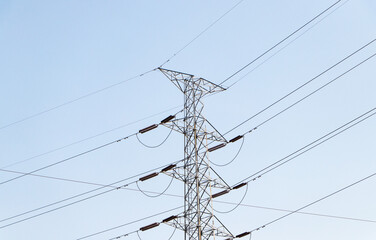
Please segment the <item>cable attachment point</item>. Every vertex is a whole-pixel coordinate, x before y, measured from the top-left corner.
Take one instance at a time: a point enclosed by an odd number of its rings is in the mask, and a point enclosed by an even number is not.
[[[154,124],[152,125],[147,127],[143,129],[139,130],[139,134],[140,132],[142,134],[154,129],[158,127],[158,124]]]

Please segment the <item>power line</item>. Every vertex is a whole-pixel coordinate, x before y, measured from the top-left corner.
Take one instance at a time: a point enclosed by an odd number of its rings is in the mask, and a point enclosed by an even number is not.
[[[60,108],[73,103],[91,96],[107,90],[120,85],[127,82],[141,77],[147,74],[156,70],[157,69],[152,69],[136,76],[127,79],[108,86],[94,91],[63,103],[36,113],[28,116],[24,118],[20,119],[4,125],[0,127],[0,130],[2,130],[9,127],[19,123],[24,122],[28,120],[44,114]]]
[[[29,161],[33,159],[38,158],[63,149],[95,138],[103,135],[120,129],[137,123],[142,121],[159,115],[181,107],[183,105],[179,105],[162,111],[145,117],[125,124],[119,126],[105,131],[79,140],[65,145],[60,147],[56,148],[50,150],[33,156],[16,162],[10,164],[2,167],[2,168],[6,168],[17,165],[21,163]]]
[[[376,56],[376,53],[349,69],[343,73],[327,83],[322,86],[304,97],[278,113],[267,119],[255,127],[257,128],[263,125],[276,117],[294,106],[311,96],[324,88],[337,80],[353,70],[361,65],[372,58]]]
[[[84,184],[90,185],[101,186],[108,188],[119,188],[113,185],[96,183],[78,180],[75,180],[42,175],[30,174],[32,176],[45,178],[57,180],[61,181],[65,181]],[[317,216],[333,218],[348,220],[359,221],[363,222],[376,223],[375,220],[355,218],[323,214],[308,212],[296,212],[301,214]],[[245,207],[256,208],[277,211],[291,212],[294,210],[289,210],[285,209],[268,207],[262,206],[245,204],[241,203],[237,203],[229,202],[225,201],[213,200],[213,202],[221,203],[231,205],[237,205]],[[163,192],[158,192],[146,190],[142,190],[143,192],[153,194],[167,196],[171,197],[184,198],[180,195],[170,194]],[[140,192],[140,190],[136,188],[122,187],[121,190],[135,191]],[[11,172],[9,173],[25,174],[22,172],[8,170],[4,170],[0,169],[0,171]],[[154,169],[147,172],[142,173],[132,177],[137,177],[155,170],[157,169]],[[0,222],[14,218],[22,215],[17,215],[8,219],[0,220]],[[30,211],[21,214],[24,215],[31,212]],[[41,210],[39,208],[31,211]],[[129,180],[130,178],[123,180]]]
[[[339,61],[311,79],[293,90],[279,99],[258,112],[242,122],[224,133],[224,135],[226,135],[249,121],[267,110],[288,97],[302,88],[310,83],[340,64],[348,59],[357,53],[376,41],[376,39],[373,39],[373,40],[364,45],[360,48],[353,52],[349,55]],[[288,107],[282,111],[273,116],[262,123],[257,126],[260,126],[271,120],[285,111],[299,103],[325,87],[353,70],[361,65],[375,56],[375,54],[374,54],[369,57],[354,66],[332,80],[326,84],[307,95],[303,98]]]
[[[155,124],[143,129],[142,129],[135,133],[131,134],[127,136],[110,142],[78,154],[64,159],[54,163],[48,165],[29,172],[25,174],[12,178],[2,182],[0,182],[0,185],[7,183],[26,176],[34,173],[51,167],[62,163],[73,159],[78,157],[92,152],[103,148],[113,144],[116,143],[123,141],[133,136],[137,136],[138,132],[142,134],[147,132],[158,127],[160,125],[166,123],[166,119],[170,118],[167,122],[173,119],[177,114],[181,112],[180,110],[179,112],[174,115],[171,115],[165,119],[160,122],[159,124]]]
[[[171,212],[178,209],[183,208],[183,206],[179,206],[179,207],[174,208],[164,211],[148,216],[140,219],[136,220],[114,227],[98,232],[82,237],[81,237],[76,240],[80,240],[95,236],[109,231],[123,227],[128,225],[142,221],[153,217],[161,215],[166,213]],[[130,234],[132,233],[127,233]],[[134,232],[136,232],[135,230]]]
[[[120,85],[127,82],[141,77],[147,74],[156,70],[157,69],[152,69],[135,76],[127,79],[105,87],[94,91],[63,103],[47,109],[33,114],[23,118],[4,125],[0,127],[0,130],[4,129],[19,123],[24,122],[28,120],[44,114],[60,108],[78,101],[99,93]],[[170,57],[162,64],[159,66],[161,67],[172,60],[175,57],[211,28],[212,27],[229,13],[235,9],[239,5],[245,0],[241,0],[233,6],[212,23],[185,45]]]
[[[31,157],[16,162],[5,166],[3,166],[3,168],[7,168],[33,159],[36,158],[49,154],[57,151],[74,145],[94,138],[102,135],[119,129],[130,125],[152,117],[164,112],[177,108],[178,106],[175,107],[156,114],[134,121],[106,131],[97,134],[77,141],[48,151],[40,154],[35,155]],[[307,81],[307,83],[301,86],[271,105],[266,108],[260,112],[250,118],[253,118],[269,108],[282,100],[305,85],[309,83]],[[372,42],[376,40],[376,39],[361,48],[341,61],[330,68],[330,69],[339,64],[341,62],[345,60],[368,45],[372,43]],[[101,90],[95,91],[97,92],[101,92],[99,91],[105,90],[113,86],[118,85],[123,82],[118,83],[105,88]],[[137,77],[137,76],[132,78],[131,78],[124,81],[122,82],[128,81]],[[147,72],[138,76],[141,76],[149,72]],[[80,97],[78,100],[84,98],[86,95],[84,97]],[[236,6],[242,2],[241,0]],[[231,11],[235,6],[230,10],[228,11]],[[249,121],[251,119],[249,119],[245,121]],[[349,0],[344,3],[344,4],[349,1]],[[94,94],[95,92],[91,93]],[[324,73],[320,74],[321,75]],[[74,101],[76,100],[71,100]]]
[[[340,134],[368,119],[376,114],[376,106],[370,110],[341,126],[319,138],[305,146],[292,153],[285,157],[273,163],[268,166],[237,183],[233,185],[230,189],[214,194],[213,199],[215,195],[220,196],[229,193],[230,191],[238,189],[246,185],[248,190],[248,185],[251,181],[255,181],[267,173],[268,173],[289,162],[303,154],[322,144]],[[239,205],[240,206],[246,195],[247,191],[246,191],[243,197],[239,203],[232,209],[228,212],[235,210]],[[236,138],[243,137],[245,134]]]
[[[361,179],[334,192],[323,197],[295,210],[287,214],[273,220],[263,225],[248,232],[246,232],[247,234],[248,235],[265,227],[281,220],[287,217],[304,209],[322,201],[339,193],[362,182],[371,178],[375,176],[376,174],[376,173],[374,173],[370,175]],[[244,236],[247,236],[245,235],[241,234]],[[238,238],[239,234],[236,238]]]
[[[38,217],[43,215],[60,209],[76,204],[87,200],[92,198],[97,197],[102,195],[113,191],[118,189],[109,189],[109,190],[102,192],[96,194],[73,202],[69,203],[53,209],[28,217],[11,223],[1,226],[0,225],[0,229],[8,227],[25,221]],[[128,186],[128,185],[136,182],[136,181],[119,187],[120,188]],[[23,215],[25,214],[21,214],[19,215]],[[16,217],[14,216],[15,217],[10,217],[12,218]],[[37,210],[32,210],[35,211]]]
[[[179,53],[185,49],[190,45],[202,35],[206,32],[218,22],[228,14],[232,11],[245,0],[241,0],[234,5],[227,11],[223,14],[221,16],[208,26],[196,36],[190,41],[175,53],[163,63],[160,65],[160,69],[172,59],[178,55]]]
[[[118,181],[105,185],[100,184],[100,186],[100,187],[70,197],[48,204],[31,210],[2,219],[0,221],[1,222],[7,221],[27,214],[47,208],[76,198],[95,192],[101,190],[105,188],[112,188],[110,189],[96,194],[61,206],[57,207],[35,215],[13,222],[2,226],[0,226],[0,229],[8,227],[40,216],[60,209],[91,199],[113,191],[125,188],[129,185],[137,182],[140,180],[137,180],[121,186],[113,186],[115,185],[134,178],[151,172],[171,165],[172,164],[167,164],[162,166],[127,178],[122,179]],[[172,163],[175,164],[184,160],[184,159]],[[80,181],[80,183],[86,183],[81,181]]]
[[[312,149],[320,145],[338,135],[342,133],[364,121],[368,119],[376,114],[376,108],[372,108],[372,109],[364,113],[339,127],[308,144],[285,157],[273,163],[251,175],[244,179],[240,181],[236,184],[253,181],[265,174],[281,166]]]
[[[84,181],[78,180],[76,180],[64,178],[50,176],[37,174],[33,174],[24,172],[17,171],[4,169],[0,169],[1,172],[14,173],[14,174],[27,175],[35,177],[37,177],[49,179],[63,181],[77,183],[85,184],[89,185],[100,186],[104,186],[113,187],[115,186],[110,186],[103,184],[96,183]]]
[[[76,158],[81,156],[95,151],[111,145],[115,143],[117,143],[127,139],[130,137],[134,136],[138,133],[134,133],[132,134],[127,136],[116,140],[91,149],[75,155],[56,162],[37,169],[24,174],[7,180],[2,182],[0,182],[0,185],[2,185],[10,182],[15,180],[29,175],[34,173],[51,167],[68,161]]]
[[[225,133],[225,135],[239,127],[256,116],[260,114],[272,106],[283,100],[285,98],[319,77],[336,66],[349,58],[366,47],[373,43],[376,39],[374,39],[368,43],[346,57],[340,61],[330,67],[312,79],[295,89],[294,90],[278,100],[251,117],[244,121]],[[314,91],[304,97],[288,107],[269,118],[258,125],[253,129],[255,129],[261,126],[289,109],[322,89],[340,78],[353,70],[372,58],[376,55],[376,53],[369,57],[352,67],[340,75],[335,78]],[[93,149],[66,159],[60,161],[38,169],[30,172],[33,173],[58,164],[88,153],[104,147],[128,138],[137,134],[133,134],[128,136],[123,139],[114,141]],[[0,185],[17,179],[27,175],[22,175],[8,180],[0,183]]]
[[[306,215],[316,216],[323,217],[338,219],[348,220],[355,221],[365,222],[370,223],[376,223],[376,220],[365,219],[349,217],[340,216],[324,214],[308,212],[304,212],[298,211],[299,212],[295,212],[296,213]],[[279,208],[275,208],[262,206],[245,204],[240,204],[240,206],[268,210],[286,212],[293,212],[295,211],[293,210],[283,209]],[[220,201],[216,200],[215,202],[220,203],[232,205],[236,205],[238,203],[233,203],[224,201]]]
[[[72,182],[77,183],[98,186],[102,186],[108,188],[118,188],[117,186],[90,182],[79,180],[75,180],[50,176],[43,175],[29,174],[32,176],[46,178],[55,180]],[[339,216],[330,215],[307,212],[299,212],[297,213],[308,215],[318,216],[341,219],[358,221],[376,223],[376,221],[373,220],[356,218]],[[240,203],[239,206],[271,210],[278,211],[291,212],[294,210],[289,210],[285,209],[275,208],[245,204]],[[182,198],[184,196],[157,192],[153,191],[143,190],[143,192],[153,194],[173,197]],[[224,201],[214,200],[214,202],[226,204],[231,205],[235,205],[239,203],[228,202]],[[140,190],[136,188],[123,187],[122,190],[135,191],[140,192]],[[24,174],[26,173],[9,170],[0,169],[2,171],[19,174]],[[155,170],[157,169],[153,169],[153,170],[139,174],[132,177],[137,177]],[[4,220],[0,220],[1,223]],[[128,180],[127,178],[123,181]]]
[[[278,208],[267,207],[255,205],[245,204],[239,204],[239,206],[269,210],[275,211],[290,212],[288,213],[294,212],[299,214],[315,216],[331,218],[336,219],[348,220],[355,221],[372,223],[376,223],[376,221],[374,220],[357,218],[340,216],[333,215],[323,214],[308,212],[304,212],[284,209]],[[183,208],[183,206],[182,206],[175,208],[154,214],[150,216],[146,217],[113,227],[81,237],[76,240],[80,240],[88,238],[120,228],[125,226],[145,220],[168,212],[171,212],[178,209]],[[239,203],[234,203],[230,202],[214,200],[214,202],[225,204],[233,205],[237,205]],[[137,231],[133,231],[126,234],[121,235],[124,236],[137,232],[138,230]],[[171,196],[178,197],[182,198],[184,196],[172,195],[168,195],[166,196]],[[151,193],[155,193],[157,192],[153,192]]]
[[[234,186],[240,183],[248,183],[277,168],[308,151],[318,146],[332,138],[364,121],[369,118],[375,115],[376,108],[374,108],[369,111],[352,120],[323,136],[283,158],[246,178],[234,185]],[[96,185],[100,185],[101,187],[57,202],[20,214],[4,219],[0,220],[2,222],[8,220],[48,207],[77,197],[82,196],[87,194],[107,187],[113,188],[103,193],[100,193],[90,197],[83,199],[86,200],[98,196],[111,191],[119,189],[119,187],[112,186],[120,182],[125,181],[137,176],[156,170],[157,169],[153,169],[144,173],[134,176],[130,178],[124,179],[108,185],[97,184],[80,181],[57,178],[53,179],[59,180],[70,181],[81,183]],[[24,221],[61,208],[60,207],[41,214],[19,221],[20,222]],[[165,191],[157,194],[160,196],[165,194]],[[35,176],[42,177],[53,178],[46,176],[37,175]],[[70,206],[72,204],[67,204],[62,207]],[[78,203],[84,200],[80,200],[73,203]],[[167,165],[157,168],[158,169],[167,166]],[[257,176],[256,178],[249,180],[251,178]],[[298,156],[294,154],[299,153]],[[287,159],[292,156],[293,158]],[[182,159],[177,162],[183,161]],[[173,194],[168,196],[174,196]],[[16,222],[10,225],[18,223]],[[10,226],[6,225],[2,227]],[[338,132],[341,128],[342,130]],[[324,140],[320,142],[320,140]],[[287,160],[283,162],[283,160]],[[331,134],[336,133],[333,135]],[[302,152],[300,151],[305,150]],[[278,165],[276,164],[281,163]]]
[[[284,42],[296,33],[298,32],[305,27],[318,18],[326,12],[328,11],[342,1],[343,0],[339,0],[333,4],[317,15],[309,21],[304,24],[300,27],[291,33],[286,37],[274,45],[266,51],[254,59],[250,62],[234,73],[220,83],[219,85],[222,85],[236,75],[265,55]]]
[[[337,194],[364,181],[376,176],[376,173],[374,173],[353,183],[321,198],[299,208],[293,211],[285,210],[283,211],[290,211],[287,214],[273,220],[265,224],[261,225],[261,226],[250,231],[239,234],[232,238],[239,238],[252,234],[253,232],[258,231],[263,228],[274,223],[283,219],[306,208],[324,200]],[[332,217],[340,219],[359,220],[359,219],[334,216],[330,216]],[[121,236],[128,236],[129,234],[138,232],[139,231],[135,231],[128,233]],[[310,214],[310,213],[307,215],[319,215],[321,214]],[[367,222],[376,222],[374,221],[364,220]],[[326,216],[327,215],[320,215],[322,216]],[[100,233],[105,232],[104,230]],[[84,238],[79,238],[81,239],[76,239],[79,240]],[[301,213],[304,214],[306,213]],[[95,235],[90,235],[93,236]]]
[[[242,80],[251,73],[257,69],[268,61],[290,45],[301,37],[306,33],[309,31],[324,20],[340,8],[350,1],[351,0],[346,0],[344,3],[338,6],[329,13],[315,23],[289,42],[274,53],[260,63],[258,64],[244,75],[227,87],[227,89],[231,88],[232,87],[237,83]]]

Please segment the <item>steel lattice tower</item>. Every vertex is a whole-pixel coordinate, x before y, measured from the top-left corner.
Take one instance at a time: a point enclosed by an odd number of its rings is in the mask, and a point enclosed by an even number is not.
[[[212,199],[213,196],[212,191],[218,192],[218,188],[224,193],[228,192],[230,188],[210,167],[208,159],[208,151],[224,146],[227,142],[225,138],[206,120],[202,114],[204,106],[201,101],[204,96],[225,90],[224,88],[202,78],[198,78],[193,75],[160,68],[159,70],[177,86],[184,95],[184,117],[180,119],[176,119],[163,125],[178,131],[184,135],[184,166],[179,168],[175,168],[172,176],[184,182],[184,211],[183,216],[168,224],[185,231],[185,240],[205,240],[216,237],[223,238],[232,238],[233,236],[213,214]],[[217,142],[214,148],[208,148],[208,144]]]

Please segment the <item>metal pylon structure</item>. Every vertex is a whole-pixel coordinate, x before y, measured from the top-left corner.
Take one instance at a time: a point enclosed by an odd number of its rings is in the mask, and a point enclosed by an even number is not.
[[[234,237],[213,214],[213,210],[212,201],[213,195],[212,191],[217,192],[219,188],[222,192],[228,192],[230,188],[210,167],[208,159],[208,144],[217,142],[214,146],[220,147],[225,145],[227,141],[205,118],[202,114],[204,106],[201,101],[204,96],[225,90],[224,88],[202,78],[198,78],[193,75],[175,71],[159,68],[159,69],[184,95],[184,117],[164,124],[166,126],[175,130],[184,135],[184,165],[173,170],[172,176],[184,182],[184,213],[173,221],[168,221],[168,224],[185,232],[185,240],[190,240],[227,239],[231,239]]]

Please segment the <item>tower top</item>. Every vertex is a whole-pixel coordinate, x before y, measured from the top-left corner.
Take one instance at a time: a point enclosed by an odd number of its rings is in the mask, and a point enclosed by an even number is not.
[[[225,88],[207,80],[203,78],[199,77],[195,77],[194,75],[176,71],[166,69],[162,68],[158,68],[166,77],[170,79],[173,84],[180,90],[184,93],[186,93],[187,89],[187,85],[191,85],[190,86],[195,88],[195,91],[197,91],[201,92],[201,98],[205,95],[211,94],[216,92],[220,92],[226,90]]]

